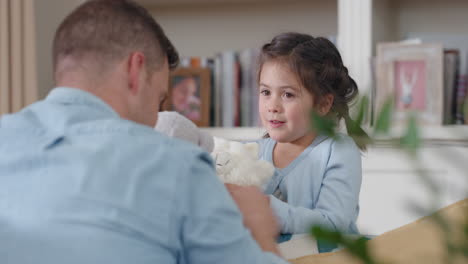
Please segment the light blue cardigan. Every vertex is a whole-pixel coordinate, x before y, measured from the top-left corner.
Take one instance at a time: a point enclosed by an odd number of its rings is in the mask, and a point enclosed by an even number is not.
[[[279,218],[282,234],[289,234],[308,233],[312,225],[319,225],[334,230],[357,234],[358,230],[356,224],[359,211],[359,195],[362,176],[360,151],[351,138],[340,133],[336,139],[323,136],[319,136],[294,160],[286,168],[280,169],[276,167],[274,176],[265,186],[264,192],[270,196],[271,206]],[[260,145],[259,158],[273,163],[272,154],[276,142],[268,137],[257,141]],[[272,195],[278,187],[285,202]]]

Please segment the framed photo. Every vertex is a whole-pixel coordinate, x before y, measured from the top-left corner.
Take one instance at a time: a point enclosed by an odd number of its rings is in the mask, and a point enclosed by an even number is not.
[[[418,119],[421,124],[439,125],[443,124],[443,54],[444,54],[442,45],[436,44],[413,44],[391,43],[382,43],[377,45],[377,69],[375,99],[375,114],[379,112],[386,100],[392,97],[394,104],[394,123],[398,123],[407,119],[408,112],[416,112],[418,115]]]
[[[163,105],[162,110],[169,111],[176,111],[193,121],[198,126],[209,126],[210,94],[210,70],[207,68],[178,68],[171,73],[169,84],[169,92],[168,97]]]

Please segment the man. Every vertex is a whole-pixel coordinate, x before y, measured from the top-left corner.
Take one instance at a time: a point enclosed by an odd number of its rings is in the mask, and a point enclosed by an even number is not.
[[[45,100],[34,104],[15,114],[0,118],[0,263],[284,263],[278,254],[274,238],[277,230],[267,198],[255,189],[228,187],[239,208],[245,214],[243,219],[225,187],[216,179],[210,156],[197,148],[163,136],[152,129],[157,121],[158,105],[167,92],[169,71],[178,63],[178,54],[160,27],[144,9],[129,0],[95,0],[86,2],[67,17],[57,30],[53,46],[54,70],[56,86]]]

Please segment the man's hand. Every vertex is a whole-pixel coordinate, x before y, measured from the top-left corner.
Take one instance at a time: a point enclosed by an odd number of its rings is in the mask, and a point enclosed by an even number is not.
[[[279,228],[276,217],[270,207],[269,201],[269,197],[263,194],[258,187],[252,186],[242,186],[231,184],[225,184],[226,187],[243,215],[244,224],[251,232],[254,238],[263,250],[272,252],[278,255],[280,254],[276,246],[276,238],[279,232]]]

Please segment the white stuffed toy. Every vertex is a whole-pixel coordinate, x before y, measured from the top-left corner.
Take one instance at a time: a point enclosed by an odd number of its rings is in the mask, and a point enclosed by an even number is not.
[[[158,113],[158,120],[154,129],[168,136],[175,138],[181,139],[192,143],[199,146],[207,152],[212,152],[214,145],[214,141],[212,136],[200,130],[193,122],[177,112],[171,111],[164,111]]]
[[[214,137],[215,146],[211,156],[215,160],[216,166],[216,172],[223,183],[229,183],[247,186],[252,185],[260,187],[264,185],[273,175],[275,169],[272,164],[266,161],[258,159],[258,143],[248,143],[244,144],[236,141],[229,141],[225,139]]]
[[[244,144],[239,142],[226,140],[214,137],[214,143],[215,147],[211,155],[215,161],[217,174],[220,179],[225,183],[229,183],[246,186],[254,186],[261,187],[273,176],[274,168],[272,164],[266,161],[258,159],[258,154],[259,148],[257,143],[248,143]]]
[[[273,165],[266,161],[258,159],[258,143],[250,143],[244,144],[239,142],[226,140],[219,138],[215,138],[200,130],[193,122],[176,112],[160,112],[155,130],[163,133],[169,136],[185,140],[201,147],[208,152],[212,151],[211,155],[215,162],[217,175],[222,182],[246,186],[253,186],[261,187],[273,176],[274,170]]]

